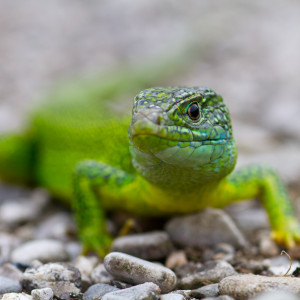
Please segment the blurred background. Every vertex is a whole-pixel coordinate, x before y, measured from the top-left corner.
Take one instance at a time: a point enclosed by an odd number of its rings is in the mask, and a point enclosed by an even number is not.
[[[122,67],[142,68],[144,65],[167,60],[174,66],[174,71],[158,81],[157,85],[200,85],[209,87],[221,94],[230,108],[233,121],[234,130],[240,153],[238,165],[254,162],[262,162],[273,165],[291,186],[296,188],[300,182],[300,20],[300,2],[295,0],[240,1],[236,0],[188,0],[184,1],[158,0],[91,0],[87,1],[73,0],[54,0],[46,2],[37,0],[18,1],[2,0],[0,4],[0,132],[23,128],[29,113],[45,99],[45,95],[59,83],[74,78],[92,78]],[[131,99],[140,91],[136,90],[131,96]]]

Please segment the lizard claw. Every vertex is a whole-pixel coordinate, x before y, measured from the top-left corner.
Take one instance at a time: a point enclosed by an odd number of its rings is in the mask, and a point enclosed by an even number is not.
[[[280,230],[273,230],[271,234],[272,239],[277,243],[285,246],[289,249],[295,248],[298,243],[299,246],[300,242],[300,225],[297,223],[293,223]]]

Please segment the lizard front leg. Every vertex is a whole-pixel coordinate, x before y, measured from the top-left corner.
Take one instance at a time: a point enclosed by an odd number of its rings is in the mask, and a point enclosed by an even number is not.
[[[91,160],[81,162],[76,166],[74,176],[74,197],[73,208],[75,212],[75,216],[78,225],[79,235],[83,244],[83,252],[96,251],[102,258],[107,252],[111,244],[112,238],[107,232],[106,227],[105,210],[115,208],[119,206],[121,210],[122,200],[122,189],[134,181],[134,176],[127,173],[121,170],[100,162]]]
[[[294,212],[292,204],[285,187],[282,181],[276,172],[268,167],[256,165],[245,167],[229,175],[220,185],[217,189],[216,197],[217,201],[215,206],[224,206],[233,202],[243,200],[254,198],[260,198],[267,212],[272,229],[272,236],[275,241],[288,247],[293,247],[295,244],[300,242],[300,227]]]

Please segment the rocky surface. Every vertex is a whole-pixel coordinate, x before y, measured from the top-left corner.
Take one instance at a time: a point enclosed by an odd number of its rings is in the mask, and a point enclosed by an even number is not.
[[[19,223],[2,221],[1,234],[4,238],[0,241],[0,245],[4,251],[0,252],[0,292],[4,299],[72,299],[130,299],[169,299],[188,300],[193,299],[228,300],[251,299],[261,292],[270,291],[271,287],[276,286],[290,293],[288,297],[295,297],[294,282],[298,280],[300,264],[295,257],[289,273],[295,276],[282,277],[290,267],[290,261],[286,255],[279,255],[281,249],[268,238],[269,231],[263,223],[253,232],[243,231],[243,239],[247,241],[250,247],[241,247],[237,244],[224,243],[224,239],[216,240],[210,245],[198,243],[194,246],[184,243],[186,236],[178,235],[174,237],[161,229],[145,233],[133,234],[120,238],[115,243],[122,250],[127,252],[140,250],[140,256],[145,259],[119,252],[112,252],[105,257],[104,261],[95,255],[88,256],[80,255],[80,250],[74,229],[74,223],[69,211],[59,211],[51,201],[47,201],[41,213]],[[36,195],[35,191],[23,190],[15,199],[20,205],[26,205],[25,197],[30,199]],[[222,222],[216,222],[210,229],[210,234],[215,237],[223,230],[227,230]],[[55,223],[44,220],[63,220],[65,215],[66,219],[57,235],[51,230]],[[201,238],[202,232],[207,239],[205,231],[196,232],[190,224],[184,228],[188,235],[196,234]],[[206,210],[200,214],[202,219],[210,219],[215,210]],[[15,187],[5,186],[10,200]],[[240,210],[231,210],[233,228],[235,228],[234,215]],[[255,283],[249,273],[261,275]],[[30,224],[34,224],[31,233],[26,232]],[[240,282],[240,276],[245,276],[245,285]],[[169,223],[178,222],[178,218],[172,218]],[[299,257],[296,250],[289,254]],[[184,217],[193,219],[196,215]],[[267,293],[260,297],[270,297]],[[217,211],[218,216],[224,214]],[[136,298],[132,295],[141,295]],[[46,217],[42,217],[45,211]],[[29,235],[32,240],[28,240]]]
[[[79,0],[61,2],[57,0],[46,3],[37,0],[19,1],[13,4],[8,0],[0,1],[1,38],[0,53],[0,132],[24,127],[26,117],[45,97],[50,88],[70,77],[93,77],[120,66],[141,66],[181,52],[186,59],[185,67],[157,83],[161,85],[206,85],[221,93],[230,107],[235,135],[239,148],[238,166],[256,162],[267,163],[277,168],[289,186],[293,199],[299,198],[300,164],[299,148],[300,142],[299,103],[300,91],[299,84],[300,70],[298,29],[300,3],[296,1],[285,4],[278,0],[242,2],[235,0],[227,0],[223,2],[190,0],[186,3],[170,3],[157,0],[150,1],[132,0],[131,5],[122,0],[83,3]],[[40,190],[32,190],[0,185],[0,293],[3,299],[69,299],[96,299],[102,297],[109,299],[149,298],[154,299],[174,299],[239,300],[238,292],[243,299],[268,300],[295,300],[300,298],[294,294],[293,284],[299,275],[299,249],[287,252],[292,256],[293,264],[290,272],[294,277],[282,277],[291,265],[287,258],[279,255],[281,249],[270,240],[268,220],[264,211],[256,201],[234,205],[226,210],[232,220],[223,212],[171,219],[166,232],[160,227],[160,232],[141,233],[116,240],[114,249],[142,258],[142,265],[148,265],[148,260],[159,260],[160,267],[165,266],[174,272],[179,284],[161,296],[157,287],[150,283],[133,281],[128,274],[122,279],[107,272],[102,261],[94,256],[80,256],[81,248],[76,236],[76,227],[69,211],[51,202],[47,194]],[[249,277],[244,284],[223,277],[235,272],[241,274],[259,274],[263,277]],[[255,293],[274,287],[274,281],[276,286],[290,291],[273,291],[253,297]],[[126,106],[138,91],[133,91],[122,99]],[[218,297],[215,283],[226,294]],[[181,284],[189,290],[179,290]],[[139,276],[144,281],[152,278]]]
[[[112,252],[106,256],[104,260],[104,265],[106,269],[111,275],[117,279],[133,284],[139,284],[145,282],[152,282],[158,285],[162,292],[167,292],[172,290],[175,288],[177,281],[176,275],[169,269],[158,264],[155,264],[123,253],[117,252]]]
[[[227,243],[239,247],[247,247],[247,242],[243,235],[228,215],[222,210],[208,208],[201,212],[191,215],[174,218],[166,224],[166,230],[169,234],[174,242],[182,246],[182,245],[195,247],[204,245],[209,246],[215,246],[220,243]]]

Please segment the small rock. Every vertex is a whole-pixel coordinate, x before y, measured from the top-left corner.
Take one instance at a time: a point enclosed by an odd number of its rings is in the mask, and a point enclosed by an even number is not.
[[[14,224],[18,224],[24,222],[32,221],[36,219],[39,215],[47,203],[47,199],[44,197],[31,197],[33,198],[26,199],[6,200],[0,207],[0,217],[1,223],[5,223],[10,225]]]
[[[226,213],[228,213],[233,220],[236,225],[242,232],[242,233],[248,237],[252,237],[253,233],[259,230],[264,229],[270,230],[270,226],[268,218],[266,211],[261,207],[263,206],[258,206],[256,200],[251,200],[249,201],[241,202],[232,204],[225,208]],[[252,221],[255,220],[255,222]]]
[[[167,294],[161,295],[162,296],[158,299],[163,300],[184,300],[187,298],[183,296],[184,295],[173,293],[169,293],[171,294]]]
[[[83,251],[82,246],[79,242],[73,241],[74,242],[70,242],[65,245],[66,250],[71,261],[76,259],[82,252]]]
[[[60,212],[56,214],[51,216],[46,219],[41,223],[39,225],[35,232],[35,239],[52,239],[67,240],[70,233],[71,232],[75,232],[75,225],[73,220],[70,214],[64,212]]]
[[[218,297],[213,297],[205,298],[205,300],[235,300],[235,299],[227,295],[223,295]]]
[[[212,258],[214,258],[211,260],[222,260],[229,261],[233,259],[235,254],[235,250],[233,246],[229,244],[223,243],[219,244],[218,244],[214,250],[214,254]]]
[[[189,274],[193,274],[197,272],[197,271],[204,265],[198,262],[189,261],[187,264],[180,266],[175,267],[174,271],[178,278],[186,277]]]
[[[279,255],[279,248],[277,244],[272,240],[269,233],[267,235],[265,234],[260,237],[259,244],[259,251],[263,256],[267,257],[271,257]]]
[[[78,294],[80,292],[81,284],[81,278],[80,273],[78,269],[74,267],[64,263],[51,263],[40,266],[36,269],[31,268],[26,270],[23,276],[22,283],[23,287],[28,291],[32,291],[34,289],[39,289],[46,288],[50,286],[53,290],[54,296],[64,299],[68,299],[70,293]]]
[[[149,262],[123,253],[117,252],[113,252],[104,257],[104,265],[107,271],[111,274],[117,279],[130,283],[134,284],[138,284],[148,282],[152,282],[158,285],[163,292],[168,292],[174,289],[177,280],[174,272],[167,268],[154,263]]]
[[[123,252],[143,259],[150,260],[156,260],[161,259],[165,257],[172,251],[173,247],[170,239],[167,233],[162,231],[156,231],[140,234],[134,234],[121,237],[115,239],[112,246],[113,251]]]
[[[6,295],[5,293],[1,299],[2,300],[32,300],[32,296],[29,295],[24,293],[7,293]]]
[[[92,281],[90,277],[91,274],[94,268],[98,261],[98,258],[94,256],[90,257],[83,256],[79,256],[75,261],[73,264],[80,272],[81,274],[82,286],[82,290],[84,291],[91,285]]]
[[[111,292],[118,291],[119,289],[113,286],[106,284],[97,284],[90,286],[87,291],[83,294],[83,300],[100,300],[106,294]]]
[[[167,268],[173,269],[176,267],[184,265],[188,263],[187,257],[186,256],[186,252],[182,250],[178,250],[180,251],[175,251],[170,254],[167,258],[166,263],[165,262]]]
[[[19,282],[6,277],[0,276],[0,294],[11,293],[17,293],[22,291],[22,287]]]
[[[192,296],[190,297],[201,298],[214,297],[218,296],[219,292],[218,284],[216,283],[217,284],[212,284],[205,286],[202,287],[197,289],[192,290],[190,294]]]
[[[217,209],[206,209],[198,213],[186,216],[173,218],[166,224],[166,230],[169,234],[172,240],[177,244],[184,247],[190,246],[191,247],[215,246],[220,243],[227,243],[237,247],[246,247],[247,243],[244,237],[231,219],[223,210]]]
[[[219,290],[220,294],[225,295],[229,295],[233,297],[241,300],[248,299],[266,291],[270,292],[272,291],[281,290],[289,292],[300,295],[300,278],[286,277],[269,277],[250,274],[245,275],[236,275],[225,278],[219,283]]]
[[[109,293],[104,295],[103,300],[123,300],[121,299],[128,300],[157,300],[159,299],[160,289],[157,285],[151,282],[146,282],[146,283],[134,286],[130,288],[125,289]]]
[[[225,261],[208,261],[203,266],[198,269],[196,273],[181,278],[178,284],[181,288],[186,289],[193,289],[198,288],[208,283],[217,283],[223,279],[223,278],[237,274],[233,267],[229,263]]]
[[[11,256],[11,260],[14,262],[30,263],[34,260],[40,260],[41,262],[62,261],[67,261],[69,257],[64,245],[62,242],[55,240],[34,240],[26,243],[20,246],[13,250]]]
[[[94,269],[91,275],[92,282],[95,283],[99,283],[110,284],[111,281],[114,280],[113,276],[107,272],[104,266],[105,265],[101,263]]]
[[[300,299],[297,295],[284,291],[278,290],[274,292],[266,292],[261,294],[256,297],[251,299],[252,300],[298,300]]]
[[[0,264],[4,262],[10,261],[10,258],[12,250],[17,247],[21,244],[21,239],[17,238],[15,235],[7,234],[9,233],[0,232],[0,254],[1,252],[0,260]]]
[[[50,288],[44,288],[42,289],[35,289],[31,291],[31,295],[33,300],[52,300],[54,295],[52,289]]]
[[[17,282],[18,282],[22,279],[23,275],[23,273],[15,266],[9,263],[6,263],[2,265],[0,269],[0,276],[2,276],[13,280]]]

